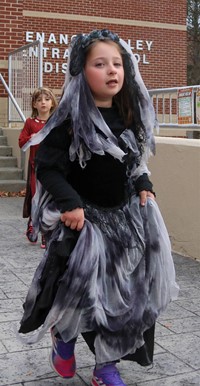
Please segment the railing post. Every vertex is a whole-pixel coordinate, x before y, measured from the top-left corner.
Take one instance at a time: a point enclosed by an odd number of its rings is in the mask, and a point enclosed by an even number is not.
[[[38,71],[39,87],[42,87],[43,85],[43,44],[42,40],[39,40],[38,51],[38,60],[39,58],[38,67]]]

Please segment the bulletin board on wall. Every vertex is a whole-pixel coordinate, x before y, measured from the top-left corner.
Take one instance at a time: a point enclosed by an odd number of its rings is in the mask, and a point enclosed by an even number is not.
[[[193,100],[193,92],[192,88],[187,88],[185,89],[180,89],[178,92],[178,124],[192,124],[193,122],[193,105],[194,107]]]

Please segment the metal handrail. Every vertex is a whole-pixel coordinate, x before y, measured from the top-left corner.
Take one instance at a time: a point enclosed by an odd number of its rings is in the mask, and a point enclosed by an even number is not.
[[[12,102],[14,106],[22,121],[24,122],[26,121],[26,117],[21,108],[17,102],[12,92],[12,87],[10,87],[11,69],[11,59],[13,55],[26,49],[27,50],[33,47],[37,46],[38,48],[38,83],[37,87],[42,87],[43,83],[43,43],[40,39],[36,41],[25,45],[11,52],[8,56],[8,64],[9,62],[8,69],[9,85],[7,85],[7,84],[1,73],[0,74],[0,80],[8,94],[9,98],[8,100]],[[24,179],[25,171],[25,155],[24,151],[21,150],[20,162],[23,176]],[[10,123],[10,102],[9,105],[9,119],[8,117]]]
[[[171,88],[166,88],[150,89],[149,94],[154,104],[154,106],[159,123],[159,126],[163,128],[176,128],[174,129],[186,128],[190,130],[195,129],[200,131],[200,124],[196,122],[196,113],[195,98],[196,94],[200,89],[200,85],[195,85],[191,86],[186,86]],[[192,89],[191,110],[191,123],[178,123],[178,90],[185,90]],[[174,111],[176,106],[176,111],[173,115],[173,109]],[[173,103],[175,103],[175,107],[173,107]],[[167,101],[167,107],[165,106]]]
[[[16,100],[13,95],[4,79],[1,73],[0,74],[0,79],[2,82],[7,92],[15,107],[21,118],[25,123],[26,119]]]
[[[8,58],[10,62],[10,57],[14,54],[15,54],[24,50],[30,48],[34,46],[38,46],[38,56],[39,60],[38,65],[38,76],[39,82],[38,87],[42,87],[43,83],[43,43],[40,39],[33,42],[20,47],[16,49],[9,53]],[[10,66],[9,67],[10,69]]]
[[[31,102],[29,98],[34,89],[38,87],[42,87],[43,83],[43,44],[42,40],[37,40],[35,41],[20,47],[16,49],[8,54],[8,75],[9,83],[8,85],[10,90],[18,101],[26,117],[31,116]],[[9,102],[8,118],[9,122],[16,122],[17,119],[11,108],[12,104]],[[23,67],[25,72],[23,74]]]
[[[154,89],[150,89],[149,92],[151,94],[157,93],[157,94],[165,92],[165,91],[169,93],[172,92],[174,92],[178,90],[189,89],[194,88],[192,89],[196,90],[200,88],[200,85],[194,85],[190,86],[184,86],[169,88],[162,88]]]
[[[15,107],[21,118],[25,123],[26,119],[23,113],[14,97],[10,90],[1,73],[0,74],[0,79],[2,82],[7,92]],[[22,177],[24,180],[25,176],[25,154],[21,149],[20,155],[21,155],[20,160],[21,166],[20,164],[22,171]]]

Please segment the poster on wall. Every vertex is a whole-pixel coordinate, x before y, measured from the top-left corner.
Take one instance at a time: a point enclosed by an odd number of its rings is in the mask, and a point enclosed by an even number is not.
[[[200,88],[198,88],[196,92],[196,123],[199,124],[200,124]]]
[[[189,124],[193,123],[192,120],[192,105],[193,107],[192,98],[193,94],[192,92],[192,88],[182,89],[178,91],[178,124]]]

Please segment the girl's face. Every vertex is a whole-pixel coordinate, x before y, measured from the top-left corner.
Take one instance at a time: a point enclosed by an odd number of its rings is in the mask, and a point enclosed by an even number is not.
[[[51,97],[47,94],[43,93],[41,93],[37,98],[33,104],[33,107],[37,110],[38,114],[38,116],[43,115],[50,113],[50,111],[52,107],[52,101]]]
[[[86,59],[85,70],[85,76],[95,101],[96,106],[101,107],[112,107],[112,99],[121,89],[123,85],[124,79],[124,71],[122,57],[119,51],[117,44],[113,42],[104,42],[98,41],[91,49],[88,54]]]

